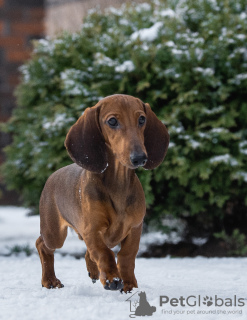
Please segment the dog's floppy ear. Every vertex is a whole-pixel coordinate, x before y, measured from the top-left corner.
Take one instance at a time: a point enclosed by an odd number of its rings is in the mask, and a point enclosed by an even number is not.
[[[164,158],[166,154],[168,148],[169,142],[169,135],[166,127],[157,117],[151,109],[149,104],[145,103],[144,107],[146,114],[146,126],[144,132],[144,142],[148,157],[148,161],[144,167],[146,169],[153,169],[160,165]]]
[[[65,146],[72,160],[77,164],[87,170],[97,173],[101,173],[106,169],[107,165],[107,153],[106,148],[105,141],[100,129],[99,122],[99,114],[100,106],[96,106],[98,107],[87,108],[84,113],[70,129],[66,137]]]

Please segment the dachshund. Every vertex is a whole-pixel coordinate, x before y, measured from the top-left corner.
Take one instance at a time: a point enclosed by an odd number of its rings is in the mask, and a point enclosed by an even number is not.
[[[40,236],[35,243],[40,257],[42,268],[42,286],[48,288],[60,288],[64,285],[56,278],[54,268],[54,250],[62,247],[67,235],[67,227],[73,228],[80,239],[85,241],[87,248],[85,259],[89,276],[94,283],[98,278],[106,290],[119,290],[126,293],[138,287],[134,272],[136,255],[138,251],[144,216],[146,211],[144,192],[135,171],[136,168],[153,169],[160,165],[166,154],[169,142],[169,135],[166,127],[156,116],[148,104],[143,103],[140,99],[128,95],[116,94],[102,99],[93,107],[87,108],[83,114],[70,129],[65,140],[65,147],[74,163],[56,171],[48,178],[41,195],[39,208],[40,212]],[[112,248],[119,244],[121,248],[117,255],[117,263]]]

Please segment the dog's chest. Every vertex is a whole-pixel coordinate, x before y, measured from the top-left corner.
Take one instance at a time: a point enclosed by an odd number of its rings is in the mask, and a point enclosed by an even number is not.
[[[116,222],[115,220],[115,223],[110,224],[106,231],[105,231],[103,235],[104,239],[105,242],[108,247],[112,248],[121,242],[127,235],[129,233],[130,227],[125,224],[124,221],[120,221]]]
[[[135,199],[131,196],[127,196],[121,202],[117,202],[117,204],[112,201],[111,205],[108,211],[108,217],[109,225],[107,229],[105,230],[104,235],[105,242],[108,247],[113,247],[120,243],[128,234],[132,228],[136,227],[142,223],[145,213],[145,203],[133,200]]]

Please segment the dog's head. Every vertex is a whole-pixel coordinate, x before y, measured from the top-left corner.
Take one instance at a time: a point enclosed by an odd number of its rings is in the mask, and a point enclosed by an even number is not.
[[[140,100],[131,96],[118,94],[101,99],[94,107],[86,109],[84,113],[71,128],[68,133],[65,141],[65,145],[72,160],[80,166],[90,171],[97,173],[103,172],[107,166],[108,153],[112,152],[122,165],[132,169],[142,166],[146,169],[152,169],[158,166],[163,160],[166,154],[169,142],[169,135],[165,126],[155,115],[148,104],[145,104]]]

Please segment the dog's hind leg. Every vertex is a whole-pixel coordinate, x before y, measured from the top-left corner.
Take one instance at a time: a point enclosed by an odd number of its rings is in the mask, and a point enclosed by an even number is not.
[[[64,220],[59,215],[57,210],[54,210],[54,206],[51,205],[49,210],[43,207],[40,211],[41,227],[41,233],[40,237],[36,240],[36,247],[38,251],[40,257],[42,268],[42,278],[41,282],[42,286],[49,289],[58,287],[59,288],[63,287],[62,283],[56,278],[54,268],[54,254],[55,250],[62,247],[67,235],[67,226]]]
[[[64,287],[60,280],[56,278],[54,268],[54,255],[55,249],[51,249],[47,247],[45,243],[42,235],[37,239],[36,243],[36,247],[38,251],[40,257],[42,268],[42,278],[41,282],[42,286],[48,288],[48,289],[52,288],[56,288],[56,287],[60,288]],[[66,235],[65,234],[64,241],[66,237]],[[67,235],[67,231],[66,229],[66,233]]]
[[[45,187],[42,193],[40,201],[40,236],[36,242],[36,247],[38,251],[40,257],[42,268],[42,278],[41,282],[42,286],[49,289],[58,287],[59,288],[63,287],[62,283],[56,278],[54,268],[54,254],[55,250],[62,247],[67,236],[67,230],[69,223],[62,217],[60,212],[56,203],[51,195],[50,189]]]
[[[41,236],[37,239],[36,243],[36,247],[38,251],[40,257],[42,268],[42,278],[41,282],[42,286],[48,288],[48,289],[57,287],[59,288],[63,287],[63,285],[60,281],[60,280],[56,278],[54,268],[54,250],[49,249],[45,244],[42,236]]]

